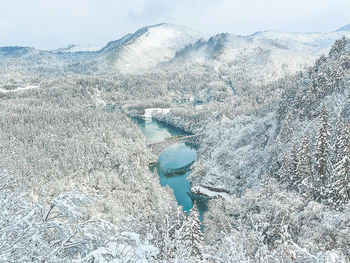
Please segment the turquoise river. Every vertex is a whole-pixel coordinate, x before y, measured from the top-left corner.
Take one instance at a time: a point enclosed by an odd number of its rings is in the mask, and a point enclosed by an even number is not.
[[[190,165],[196,160],[196,146],[185,143],[178,143],[167,147],[158,157],[158,164],[156,167],[160,180],[162,186],[168,185],[173,191],[178,204],[183,207],[183,210],[188,213],[193,206],[193,203],[196,202],[202,219],[203,213],[208,209],[207,204],[207,198],[203,196],[198,195],[191,192],[191,187],[190,183],[187,179],[190,173]],[[172,136],[185,135],[190,135],[182,130],[181,130],[153,119],[132,118],[137,124],[143,133],[148,139],[150,143],[160,142]]]

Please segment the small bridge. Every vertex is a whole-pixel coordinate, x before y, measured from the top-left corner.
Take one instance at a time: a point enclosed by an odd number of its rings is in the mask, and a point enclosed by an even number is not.
[[[165,140],[161,142],[149,144],[146,146],[149,148],[153,151],[154,154],[158,156],[161,152],[171,145],[178,143],[187,143],[185,142],[192,144],[199,145],[204,137],[205,137],[205,134],[196,134],[198,135],[182,136],[176,136],[168,138]]]

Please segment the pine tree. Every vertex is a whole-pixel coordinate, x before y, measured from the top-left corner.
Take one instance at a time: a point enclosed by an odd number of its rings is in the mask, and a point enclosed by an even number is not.
[[[313,68],[315,72],[319,72],[319,71],[323,64],[325,64],[327,60],[325,55],[323,55],[316,60],[314,65]]]
[[[301,119],[308,118],[312,118],[313,114],[314,116],[313,106],[315,102],[316,101],[317,101],[316,95],[317,91],[314,86],[316,86],[311,82],[310,84],[306,89],[301,96],[302,96],[300,100],[302,104],[300,105],[299,106],[299,116]]]
[[[342,38],[337,40],[336,40],[331,49],[329,52],[329,56],[332,57],[338,57],[342,50],[346,47],[347,43],[347,41],[345,37]]]
[[[349,125],[344,123],[344,122],[340,117],[337,127],[338,131],[337,142],[336,162],[334,171],[333,176],[330,180],[329,187],[329,201],[333,206],[338,208],[347,203],[350,199],[350,136]]]
[[[344,127],[345,124],[343,118],[340,116],[338,116],[336,127],[334,132],[336,135],[334,147],[333,152],[333,158],[332,160],[335,165],[341,158],[342,160],[342,153],[341,148],[343,143],[344,143],[342,134]]]
[[[201,226],[199,218],[199,214],[198,209],[196,203],[194,203],[194,205],[190,212],[190,215],[189,215],[184,223],[182,233],[183,231],[183,235],[182,239],[186,248],[189,252],[190,256],[198,260],[202,260],[203,258],[202,254],[203,248],[202,249],[203,234],[201,230]]]
[[[326,198],[327,191],[326,190],[327,179],[329,174],[329,154],[330,150],[329,141],[330,136],[329,131],[329,117],[324,105],[321,112],[321,124],[320,126],[316,144],[315,165],[315,171],[316,173],[314,177],[313,184],[317,192],[315,198],[318,202]]]
[[[305,183],[306,181],[310,181],[312,177],[313,171],[312,163],[311,148],[311,143],[308,136],[305,136],[298,150],[297,157],[298,162],[297,164],[296,175],[295,186],[300,192],[305,193],[307,187]]]
[[[284,176],[287,180],[288,178],[288,185],[289,185],[291,189],[296,190],[298,189],[294,186],[297,184],[293,183],[297,181],[297,170],[298,162],[297,149],[297,145],[294,143],[293,143],[289,154],[284,173],[286,174]]]
[[[290,141],[291,136],[293,132],[293,130],[290,126],[291,121],[292,123],[293,117],[291,113],[292,112],[288,112],[285,119],[282,122],[280,131],[279,136],[280,141],[284,143]]]
[[[290,155],[287,151],[287,153],[284,153],[282,158],[281,163],[280,169],[277,175],[277,179],[282,182],[289,182],[289,175],[290,159]]]

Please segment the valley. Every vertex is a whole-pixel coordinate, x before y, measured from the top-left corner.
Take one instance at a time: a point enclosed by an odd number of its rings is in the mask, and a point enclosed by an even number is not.
[[[226,33],[207,35],[187,27],[169,24],[159,24],[142,28],[102,47],[86,47],[75,45],[53,50],[42,50],[26,47],[0,47],[0,226],[0,262],[230,262],[313,262],[342,263],[350,262],[350,158],[350,39],[349,25],[328,33],[295,33],[264,31],[245,36]]]

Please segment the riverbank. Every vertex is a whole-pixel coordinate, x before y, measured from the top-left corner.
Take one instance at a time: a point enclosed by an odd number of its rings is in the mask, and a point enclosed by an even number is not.
[[[151,118],[164,125],[176,128],[184,131],[190,134],[199,133],[204,133],[204,128],[205,124],[201,125],[198,125],[199,121],[198,117],[195,122],[191,122],[187,121],[186,116],[191,118],[194,116],[200,115],[203,108],[203,104],[199,106],[193,106],[194,111],[191,116],[182,113],[188,112],[188,109],[183,109],[177,108],[171,109],[167,108],[165,109],[153,108],[149,110],[150,111],[145,110],[145,115],[147,115],[147,118]],[[187,180],[189,180],[191,184],[191,189],[192,193],[206,197],[211,198],[230,198],[231,193],[228,189],[202,184],[200,182],[197,177],[194,181],[192,177],[194,175],[198,176],[198,170],[202,170],[201,162],[194,162],[191,166],[192,171]],[[200,149],[200,152],[205,151],[205,149]]]
[[[174,144],[162,152],[158,157],[157,165],[153,164],[153,170],[156,170],[162,186],[169,185],[173,192],[179,205],[183,206],[185,211],[188,211],[192,208],[194,200],[196,202],[202,215],[208,209],[207,202],[210,199],[221,198],[226,199],[230,197],[230,192],[225,189],[220,189],[212,186],[202,185],[196,180],[197,183],[193,184],[191,176],[193,169],[198,169],[199,164],[194,161],[197,157],[197,151],[194,159],[186,159],[186,149],[191,145],[181,144]],[[188,131],[192,129],[185,130],[181,128],[184,126],[175,126],[176,124],[163,121],[171,114],[171,109],[163,109],[154,108],[150,109],[146,109],[143,113],[142,118],[137,117],[133,117],[134,121],[136,121],[138,126],[151,143],[161,142],[173,137],[192,134]],[[160,116],[166,117],[161,119]]]

